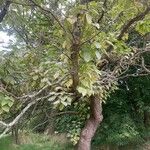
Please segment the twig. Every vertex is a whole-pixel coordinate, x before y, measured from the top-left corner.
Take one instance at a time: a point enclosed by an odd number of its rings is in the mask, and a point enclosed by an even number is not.
[[[57,116],[69,114],[76,115],[79,113],[72,111],[67,111],[65,112],[60,112],[53,115],[49,118],[47,118],[49,119],[39,124],[32,129],[31,128],[32,131],[39,127],[39,126],[43,125],[48,122],[49,122],[50,119]]]
[[[103,18],[107,8],[106,3],[107,5],[107,0],[105,0],[103,4],[103,6],[100,18],[98,19],[97,23],[100,23]]]
[[[150,74],[150,70],[147,68],[146,68],[143,56],[142,59],[142,68],[149,74]]]
[[[128,75],[118,77],[118,80],[130,77],[135,77],[148,76],[150,74],[126,74]]]
[[[28,0],[33,4],[34,4],[34,6],[38,7],[40,9],[45,12],[50,13],[52,17],[56,20],[59,25],[64,31],[65,33],[66,31],[66,30],[58,18],[53,12],[42,7],[32,0]]]

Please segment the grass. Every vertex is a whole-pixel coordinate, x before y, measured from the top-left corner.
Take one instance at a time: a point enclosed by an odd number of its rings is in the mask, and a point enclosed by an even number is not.
[[[36,134],[28,132],[22,132],[24,133],[20,133],[19,137],[20,143],[20,145],[15,145],[13,142],[12,138],[9,136],[8,136],[4,138],[0,139],[0,150],[74,150],[74,148],[71,143],[67,142],[69,141],[63,134],[59,134],[55,135],[47,136],[43,134]],[[144,143],[139,147],[136,146],[138,145],[131,145],[120,147],[117,149],[122,150],[149,150],[150,148],[150,140],[145,143]],[[96,147],[94,148],[93,146],[92,150],[100,150],[104,149],[100,146]],[[111,147],[111,150],[117,150],[112,148],[114,147]]]
[[[0,150],[13,150],[11,149],[12,145],[12,141],[11,137],[5,137],[1,139],[0,142]]]
[[[73,147],[70,142],[69,144],[68,141],[64,136],[65,135],[60,135],[46,136],[42,134],[35,134],[26,132],[26,133],[19,134],[21,135],[19,137],[20,141],[20,145],[15,145],[13,142],[12,138],[9,136],[6,137],[1,139],[0,142],[0,150],[73,150]]]

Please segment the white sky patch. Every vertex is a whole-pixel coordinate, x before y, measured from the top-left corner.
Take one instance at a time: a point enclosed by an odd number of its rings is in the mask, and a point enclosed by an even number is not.
[[[9,43],[14,41],[15,40],[13,36],[8,36],[6,32],[4,32],[0,31],[0,51],[7,50],[11,50],[6,47],[9,45]]]

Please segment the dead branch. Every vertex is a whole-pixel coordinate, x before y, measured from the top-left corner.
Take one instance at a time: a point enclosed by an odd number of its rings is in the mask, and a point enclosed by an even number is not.
[[[145,66],[144,58],[142,56],[142,67],[146,73],[147,72],[149,74],[150,74],[150,70]]]

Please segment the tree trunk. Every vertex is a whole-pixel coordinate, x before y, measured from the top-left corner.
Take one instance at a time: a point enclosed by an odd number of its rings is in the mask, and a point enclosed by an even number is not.
[[[97,129],[103,118],[102,111],[102,103],[99,98],[99,97],[95,95],[96,96],[91,96],[90,108],[91,110],[90,114],[90,118],[87,121],[84,128],[82,130],[80,135],[80,139],[78,145],[78,150],[90,150],[91,148],[91,141],[93,137],[94,136]]]
[[[20,144],[19,140],[19,136],[18,132],[19,132],[18,128],[18,124],[14,126],[13,125],[12,132],[12,136],[15,144],[18,144],[16,145]]]
[[[144,112],[144,124],[146,128],[149,128],[150,126],[150,112],[146,110]]]
[[[81,0],[80,3],[83,4],[89,3],[90,2],[95,0]]]

